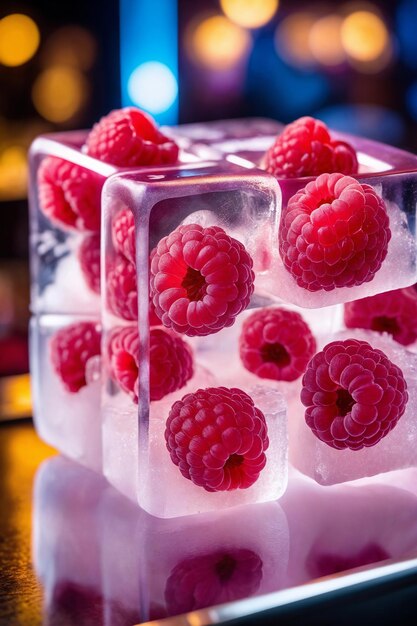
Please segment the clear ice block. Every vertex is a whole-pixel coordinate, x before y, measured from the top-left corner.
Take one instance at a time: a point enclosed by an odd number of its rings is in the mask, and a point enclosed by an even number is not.
[[[334,449],[318,439],[307,425],[304,418],[305,408],[301,403],[299,394],[294,395],[289,405],[290,461],[295,467],[321,484],[330,485],[372,476],[394,470],[417,466],[417,422],[415,418],[415,409],[417,401],[417,355],[408,351],[385,333],[381,334],[372,331],[348,330],[323,338],[319,350],[331,341],[351,338],[368,342],[373,348],[380,349],[395,364],[401,369],[407,384],[409,398],[404,413],[392,430],[375,445],[357,450],[344,449],[340,450]]]

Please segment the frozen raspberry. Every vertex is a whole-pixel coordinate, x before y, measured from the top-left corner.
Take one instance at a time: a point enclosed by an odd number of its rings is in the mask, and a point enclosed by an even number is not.
[[[151,294],[157,315],[165,326],[190,336],[212,334],[234,323],[236,316],[248,306],[254,287],[254,274],[252,268],[252,260],[242,244],[226,234],[222,228],[215,226],[204,228],[198,224],[181,225],[168,236],[162,239],[151,255],[151,275],[150,280]]]
[[[404,412],[408,400],[407,385],[401,369],[391,362],[383,352],[370,346],[367,342],[350,339],[330,343],[310,361],[302,382],[301,401],[306,406],[305,419],[307,424],[318,438],[333,448],[357,450],[375,445],[393,429]]]
[[[230,548],[188,558],[178,563],[171,572],[165,587],[165,598],[169,614],[185,613],[206,607],[250,597],[256,593],[259,588],[263,574],[263,564],[260,556],[251,550],[243,548]]]
[[[344,315],[345,323],[348,328],[359,328],[370,329],[381,333],[385,332],[391,334],[396,341],[403,345],[408,345],[417,341],[417,292],[412,288],[404,288],[353,301],[345,304]]]
[[[348,143],[340,141],[332,141],[328,128],[322,121],[309,117],[303,117],[286,126],[273,145],[267,152],[265,156],[265,167],[268,172],[277,177],[285,178],[315,176],[324,173],[340,172],[344,174],[355,174],[358,170],[358,163],[355,151]]]
[[[255,483],[266,463],[265,452],[269,444],[267,433],[267,427],[263,413],[255,406],[250,396],[240,389],[219,387],[198,390],[185,396],[173,404],[166,423],[165,437],[169,453],[174,464],[178,466],[183,476],[210,492],[248,488]]]
[[[193,374],[193,359],[190,347],[179,337],[172,332],[161,329],[151,329],[150,334],[150,348],[149,352],[150,370],[150,397],[152,401],[161,399],[168,394],[183,387]],[[112,375],[123,390],[130,394],[136,404],[138,400],[139,345],[139,336],[136,327],[120,327],[113,330],[109,342],[109,358]]]
[[[138,319],[138,302],[136,272],[135,266],[131,263],[122,255],[118,254],[112,263],[107,274],[106,285],[107,304],[110,311],[115,315],[126,320],[132,321]]]
[[[141,110],[133,107],[126,108],[112,111],[98,122],[89,133],[86,142],[87,153],[91,156],[114,165],[124,167],[131,167],[147,165],[172,164],[176,162],[178,157],[178,147],[175,142],[162,134],[157,128],[152,118]]]
[[[91,290],[100,295],[100,233],[93,233],[87,235],[84,237],[78,250],[78,257],[83,275],[88,286]]]
[[[52,336],[50,343],[50,356],[54,370],[62,381],[66,389],[71,392],[76,392],[86,385],[86,369],[87,361],[94,356],[100,355],[101,351],[100,347],[101,335],[98,324],[91,322],[77,322],[61,329]]]
[[[278,308],[265,308],[257,311],[249,316],[244,322],[239,342],[240,357],[245,367],[259,377],[277,380],[292,381],[297,379],[305,370],[310,359],[316,351],[316,342],[308,326],[301,316],[296,312]]]
[[[136,265],[136,251],[134,218],[132,212],[127,208],[121,208],[114,216],[112,220],[112,240],[114,249],[125,256],[131,264]]]
[[[41,210],[48,218],[59,226],[69,227],[82,230],[100,231],[100,223],[101,191],[104,179],[97,174],[79,166],[56,157],[45,157],[38,170],[39,205]]]
[[[372,280],[387,255],[388,245],[391,235],[389,220],[384,202],[369,185],[361,184],[353,178],[335,173],[321,175],[292,197],[281,219],[279,235],[279,251],[284,264],[299,286],[312,292],[321,290],[330,291],[336,288],[356,286]]]

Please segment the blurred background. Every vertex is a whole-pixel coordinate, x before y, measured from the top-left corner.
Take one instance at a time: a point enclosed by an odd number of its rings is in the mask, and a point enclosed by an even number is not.
[[[35,0],[26,2],[3,0],[0,7],[0,417],[30,414],[27,338],[29,291],[27,201],[27,150],[34,137],[40,133],[89,127],[112,108],[134,104],[149,111],[161,125],[249,116],[264,116],[287,122],[306,114],[317,116],[334,128],[366,136],[411,150],[417,151],[417,0],[374,2],[278,0],[130,0],[95,2]]]

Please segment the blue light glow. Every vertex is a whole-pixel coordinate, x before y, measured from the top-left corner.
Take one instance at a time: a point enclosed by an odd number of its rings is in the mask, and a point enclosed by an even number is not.
[[[408,89],[406,93],[406,101],[409,112],[413,119],[417,120],[417,82],[413,83]]]
[[[177,0],[146,0],[120,0],[120,49],[122,106],[137,105],[151,113],[160,124],[174,124],[178,122],[178,53],[177,30]]]
[[[416,35],[417,13],[417,0],[404,0],[399,6],[397,12],[397,31],[400,47],[400,54],[408,65],[413,68],[417,67],[417,39]]]

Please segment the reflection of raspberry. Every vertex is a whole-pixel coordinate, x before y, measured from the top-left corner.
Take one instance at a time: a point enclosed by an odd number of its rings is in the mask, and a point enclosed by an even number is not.
[[[379,562],[390,558],[390,555],[378,543],[369,543],[362,548],[359,552],[346,554],[348,555],[330,553],[314,554],[310,554],[307,559],[307,568],[312,578],[316,578],[330,575],[351,569]]]
[[[171,332],[160,329],[151,329],[150,334],[150,349],[149,353],[150,367],[150,397],[152,401],[161,399],[166,395],[183,387],[193,374],[193,360],[190,348],[182,339]],[[134,401],[138,402],[139,343],[139,336],[136,327],[121,327],[113,330],[109,343],[109,354],[110,366],[113,376],[123,390],[130,394]]]
[[[78,257],[83,275],[89,288],[96,293],[100,293],[100,233],[93,233],[87,235],[84,237],[78,250]]]
[[[300,287],[313,291],[323,290],[328,291],[340,287],[351,287],[372,280],[386,256],[391,233],[389,226],[389,220],[384,202],[369,185],[362,185],[353,178],[339,174],[322,174],[290,199],[287,207],[282,216],[279,235],[279,251],[285,266]]]
[[[237,315],[248,306],[253,290],[254,274],[252,270],[252,260],[242,244],[226,234],[222,228],[215,226],[204,228],[198,224],[182,225],[168,236],[162,239],[151,255],[151,294],[157,314],[164,325],[191,336],[211,334],[233,324]]]
[[[50,342],[50,354],[53,367],[55,372],[59,376],[67,390],[71,392],[76,392],[86,385],[85,373],[87,361],[92,357],[100,354],[100,347],[101,335],[98,325],[92,322],[77,322],[61,329],[54,334]]]
[[[115,259],[109,269],[106,280],[106,286],[107,304],[110,311],[115,315],[126,320],[136,320],[138,316],[138,297],[137,292],[136,269],[125,257],[119,254]]]
[[[306,423],[320,440],[337,449],[349,448],[355,450],[375,445],[393,429],[404,412],[408,400],[407,385],[401,369],[391,362],[382,351],[372,348],[367,342],[348,339],[330,343],[310,361],[303,379],[303,388],[301,392],[301,401],[307,408],[305,414]]]
[[[417,338],[417,292],[412,288],[404,288],[353,301],[345,304],[345,310],[344,315],[345,323],[348,328],[360,328],[369,329],[379,332],[386,332],[392,335],[397,342],[403,345],[408,345],[415,342]]]
[[[285,127],[284,131],[278,136],[273,145],[267,152],[265,156],[265,165],[268,172],[278,177],[293,177],[316,176],[322,173],[339,172],[345,174],[355,174],[358,170],[358,164],[355,151],[348,143],[340,141],[332,141],[328,128],[322,121],[309,117],[302,117]]]
[[[112,111],[98,122],[89,133],[86,142],[86,148],[89,155],[106,162],[123,167],[128,167],[146,165],[173,164],[177,161],[178,153],[178,147],[175,142],[162,134],[157,128],[152,118],[141,110],[133,107],[126,108]]]
[[[38,171],[39,205],[43,213],[52,221],[61,227],[70,227],[82,230],[100,231],[100,225],[101,189],[104,181],[102,177],[86,169],[56,157],[45,157],[42,162]]]
[[[242,548],[230,548],[188,558],[178,563],[171,572],[165,587],[165,598],[169,614],[183,613],[215,605],[250,597],[256,593],[261,583],[263,572],[263,564],[260,556],[251,550]]]
[[[241,359],[247,369],[262,378],[290,381],[297,379],[305,370],[308,362],[315,352],[316,348],[316,343],[310,329],[301,316],[296,312],[278,308],[269,308],[259,310],[252,314],[244,322],[239,342]]]
[[[112,238],[114,249],[125,256],[132,264],[136,265],[135,227],[133,213],[127,208],[121,208],[114,216],[112,220]]]
[[[173,404],[166,424],[165,437],[169,453],[174,464],[178,466],[182,475],[208,491],[222,491],[247,488],[255,483],[266,463],[265,452],[269,444],[265,419],[263,414],[254,404],[250,396],[240,389],[219,387],[198,390],[185,396]]]

